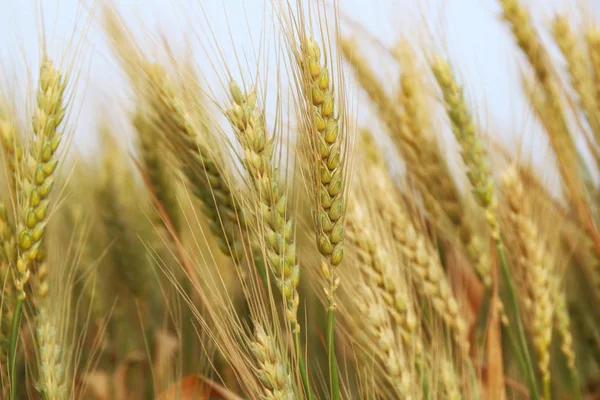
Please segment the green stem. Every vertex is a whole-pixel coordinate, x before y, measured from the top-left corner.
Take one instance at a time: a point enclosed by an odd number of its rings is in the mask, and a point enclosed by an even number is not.
[[[20,321],[24,300],[19,298],[16,303],[15,309],[12,320],[8,358],[10,375],[11,376],[10,383],[11,391],[10,389],[11,396],[11,400],[17,400],[17,376],[16,374],[17,370],[16,365],[18,337],[19,335]]]
[[[548,378],[543,380],[543,386],[544,400],[551,400],[551,380]]]
[[[314,397],[310,386],[310,382],[308,378],[307,368],[305,363],[301,346],[300,335],[300,330],[295,327],[294,326],[295,332],[293,335],[295,349],[297,354],[301,378],[303,385],[306,390],[307,395],[310,400],[314,399]]]
[[[575,368],[570,368],[570,374],[569,372],[572,387],[573,391],[574,398],[577,400],[581,400],[582,396],[579,378],[577,371]]]
[[[500,261],[502,272],[508,288],[509,302],[514,314],[514,322],[517,330],[520,352],[523,359],[523,371],[526,375],[531,397],[534,400],[539,400],[539,393],[537,387],[533,365],[529,352],[525,334],[521,321],[519,308],[515,289],[504,252],[503,245],[500,239],[496,239],[496,246]]]
[[[340,400],[340,395],[337,365],[337,361],[335,355],[335,315],[336,307],[333,296],[333,292],[331,294],[327,316],[327,345],[329,360],[330,379],[331,387],[331,400]]]
[[[423,367],[423,358],[424,357],[420,356],[419,359],[416,364],[417,371],[418,373],[421,378],[421,384],[422,390],[423,400],[429,400],[430,396],[429,395],[429,381],[426,369],[424,368]]]

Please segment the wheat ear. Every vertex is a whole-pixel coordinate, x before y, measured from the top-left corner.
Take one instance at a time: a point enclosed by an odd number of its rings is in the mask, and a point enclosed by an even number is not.
[[[367,333],[375,345],[373,351],[385,369],[387,379],[392,386],[397,396],[403,399],[411,399],[415,398],[414,393],[416,391],[414,382],[411,372],[411,368],[402,349],[402,344],[398,341],[393,328],[394,324],[390,320],[386,305],[382,299],[373,290],[363,283],[358,289],[359,296],[360,296],[358,305],[362,316]]]
[[[296,250],[294,242],[294,220],[287,215],[287,195],[280,190],[275,168],[272,163],[272,153],[273,141],[267,137],[264,115],[256,106],[256,98],[254,92],[247,94],[242,92],[236,83],[232,81],[230,89],[233,102],[232,107],[226,111],[226,115],[234,128],[238,139],[244,150],[245,157],[243,161],[245,167],[249,174],[260,203],[260,209],[261,215],[266,223],[264,237],[267,248],[267,261],[278,288],[286,299],[287,311],[287,316],[295,332],[300,328],[297,319],[297,311],[299,303],[299,296],[297,291],[300,275],[300,269],[297,261]]]
[[[162,137],[159,128],[150,121],[150,119],[145,112],[141,110],[137,110],[132,119],[133,125],[138,135],[140,151],[145,173],[151,187],[153,193],[166,212],[176,232],[179,233],[180,229],[179,218],[179,211],[176,196],[176,189],[173,171],[169,167],[169,163],[165,156],[165,152],[161,152],[162,142]]]
[[[306,367],[302,356],[300,340],[300,326],[297,315],[300,298],[297,290],[300,277],[300,269],[297,258],[294,240],[295,232],[294,219],[287,214],[287,194],[280,189],[276,170],[272,160],[273,139],[267,137],[264,113],[256,106],[256,92],[244,93],[233,80],[230,85],[230,92],[233,106],[225,112],[244,151],[243,164],[249,175],[258,200],[259,215],[265,223],[264,229],[265,261],[275,280],[276,285],[286,301],[286,315],[291,327],[303,382],[309,397],[312,397]]]
[[[459,236],[484,284],[489,288],[491,287],[491,277],[490,260],[483,248],[481,238],[475,235],[464,216],[459,191],[437,144],[425,135],[418,112],[422,106],[417,98],[418,87],[416,73],[409,57],[401,57],[403,69],[401,79],[400,104],[396,105],[387,95],[367,61],[357,51],[357,47],[351,39],[343,38],[340,43],[343,54],[353,68],[359,82],[377,108],[379,113],[399,151],[405,160],[408,171],[416,180],[418,187],[422,193],[425,208],[438,222],[443,215],[459,230]]]
[[[12,260],[11,254],[15,254],[16,250],[14,247],[14,237],[6,208],[0,199],[0,286],[2,289],[2,295],[0,299],[0,393],[4,399],[9,399],[9,394],[10,386],[8,370],[9,336],[10,315],[12,312],[12,298],[14,294],[8,282],[10,275],[11,260]]]
[[[417,327],[418,323],[415,308],[410,293],[410,289],[401,278],[394,274],[392,258],[385,245],[381,245],[379,239],[370,224],[368,216],[358,203],[362,199],[357,199],[349,204],[347,223],[347,240],[356,252],[359,260],[361,270],[367,283],[373,282],[378,294],[384,301],[387,309],[400,331],[400,335],[405,345],[415,346],[417,354],[421,352],[423,345],[417,334]]]
[[[335,299],[335,292],[341,282],[336,273],[336,267],[342,262],[344,251],[345,181],[345,161],[344,130],[340,123],[336,110],[337,101],[334,94],[331,75],[325,61],[321,61],[321,50],[313,38],[306,38],[301,44],[300,62],[304,80],[303,87],[308,104],[311,124],[308,134],[311,135],[312,153],[317,164],[314,173],[316,188],[316,233],[318,250],[327,261],[321,262],[321,272],[329,284],[325,291],[329,304],[327,316],[327,326],[326,337],[329,356],[330,375],[333,400],[340,399],[335,352],[335,314],[337,306]]]
[[[592,26],[585,31],[585,39],[588,56],[590,61],[593,80],[593,88],[597,104],[600,103],[600,29],[596,26]]]
[[[16,267],[15,282],[17,301],[13,317],[10,342],[9,361],[12,377],[11,381],[16,383],[16,371],[15,364],[16,350],[22,307],[26,297],[25,286],[29,279],[30,273],[30,264],[41,254],[40,247],[48,218],[49,196],[54,183],[54,173],[59,161],[56,153],[62,138],[62,133],[58,129],[65,115],[63,96],[66,84],[65,79],[49,59],[44,58],[40,68],[39,83],[37,97],[37,107],[32,120],[34,138],[33,147],[27,157],[27,165],[23,174],[24,178],[18,214],[19,221],[17,243],[19,251]],[[43,294],[47,287],[42,280],[39,291]],[[16,385],[12,385],[12,391],[11,398],[16,399]]]
[[[0,121],[0,143],[5,161],[8,167],[8,171],[9,189],[13,200],[16,200],[16,195],[18,188],[18,182],[17,178],[20,172],[20,167],[23,156],[23,151],[21,146],[18,141],[17,133],[15,125],[7,118],[2,118]]]
[[[520,318],[519,307],[510,271],[508,267],[500,234],[500,228],[497,218],[497,201],[494,182],[487,155],[476,132],[474,123],[466,103],[462,89],[456,80],[449,64],[438,56],[433,61],[431,66],[435,77],[442,92],[448,116],[451,122],[454,135],[461,149],[461,154],[466,170],[466,174],[471,186],[473,195],[480,207],[484,209],[487,221],[499,255],[501,267],[504,279],[509,287],[509,300],[515,316],[518,335],[518,343],[514,341],[515,349],[520,356],[521,365],[527,375],[531,395],[535,398],[539,397],[535,380],[535,376],[524,332]],[[497,278],[492,275],[493,281],[497,282]],[[498,306],[496,303],[491,306]]]
[[[63,353],[56,328],[56,323],[57,319],[52,317],[46,303],[42,304],[38,312],[37,319],[37,336],[40,360],[40,377],[38,383],[38,391],[48,400],[65,400],[68,398],[67,393],[67,383],[65,377],[65,372],[62,360]]]
[[[590,68],[582,50],[579,45],[576,37],[572,30],[568,20],[565,16],[558,16],[553,20],[552,29],[554,38],[560,49],[566,61],[572,85],[579,97],[579,101],[595,136],[597,142],[600,142],[600,113],[594,89],[592,76],[590,73]]]
[[[240,258],[243,252],[243,244],[239,233],[240,225],[243,225],[240,212],[236,209],[236,201],[226,177],[222,173],[219,163],[199,133],[208,133],[198,131],[190,119],[190,115],[181,99],[177,94],[172,84],[160,68],[148,68],[149,81],[152,87],[148,93],[155,125],[162,128],[165,142],[170,144],[171,149],[181,162],[182,171],[190,184],[193,193],[203,204],[202,211],[209,222],[211,231],[217,239],[220,248],[223,253],[236,259]]]
[[[283,355],[273,336],[267,333],[261,324],[255,324],[254,331],[254,340],[251,344],[251,350],[255,358],[257,365],[256,373],[264,386],[264,393],[261,398],[265,400],[292,400],[297,398],[293,388],[292,379]]]
[[[389,224],[392,237],[408,261],[411,269],[411,276],[419,293],[430,300],[434,310],[452,331],[454,340],[462,351],[467,354],[469,346],[466,330],[466,323],[460,314],[458,305],[443,270],[437,253],[422,232],[416,228],[407,213],[394,197],[389,179],[381,170],[372,169],[371,178],[378,189],[377,193],[381,194],[376,202],[377,209],[385,223]]]
[[[569,313],[567,307],[566,294],[564,288],[561,287],[560,281],[556,275],[551,275],[552,297],[552,302],[554,306],[554,325],[561,342],[560,349],[566,361],[567,367],[570,373],[572,388],[576,393],[578,399],[582,399],[578,373],[576,363],[576,356],[571,329],[571,322]]]
[[[550,279],[550,273],[551,262],[546,255],[546,250],[535,225],[529,216],[529,211],[526,207],[522,184],[515,169],[511,168],[503,174],[502,181],[505,194],[508,200],[509,210],[509,220],[518,239],[519,251],[516,262],[520,277],[520,285],[523,289],[524,298],[522,298],[524,312],[532,335],[532,339],[538,358],[538,365],[544,389],[544,397],[548,398],[550,383],[550,353],[549,349],[552,336],[553,305],[552,298],[552,289]]]

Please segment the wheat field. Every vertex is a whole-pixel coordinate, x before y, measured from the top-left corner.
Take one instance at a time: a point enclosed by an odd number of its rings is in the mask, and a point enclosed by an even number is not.
[[[70,37],[47,40],[53,21],[38,18],[40,54],[24,88],[3,75],[0,93],[0,390],[2,399],[88,400],[293,399],[600,399],[600,165],[600,23],[582,2],[553,13],[527,0],[492,0],[494,14],[513,46],[506,59],[518,72],[514,104],[522,104],[528,123],[507,133],[487,122],[483,110],[500,106],[505,99],[480,99],[469,89],[482,83],[461,69],[443,36],[427,27],[396,38],[390,47],[344,13],[344,1],[270,0],[263,12],[261,35],[244,38],[245,46],[227,47],[238,38],[214,33],[208,13],[202,17],[203,28],[188,37],[205,55],[182,53],[168,36],[123,17],[117,2],[93,1]],[[98,83],[118,101],[97,101],[98,120],[81,120],[78,92],[89,83],[89,58],[95,54],[86,37],[93,31],[101,34],[110,51],[102,56],[122,73],[118,84]],[[94,136],[87,152],[72,145],[82,125]],[[426,7],[406,19],[428,16]]]

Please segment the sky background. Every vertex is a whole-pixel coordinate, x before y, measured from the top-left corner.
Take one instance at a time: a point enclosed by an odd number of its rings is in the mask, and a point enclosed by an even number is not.
[[[448,55],[459,76],[463,79],[470,103],[478,106],[477,118],[490,132],[508,144],[532,129],[531,116],[520,96],[518,77],[523,58],[515,52],[515,46],[506,25],[499,20],[500,10],[497,0],[339,0],[344,30],[362,38],[361,47],[377,67],[385,83],[396,82],[398,73],[393,64],[363,32],[367,32],[389,47],[404,35],[413,43],[425,42],[429,49],[435,49]],[[30,92],[35,83],[40,47],[40,15],[43,17],[50,55],[56,60],[64,60],[65,49],[73,55],[72,37],[82,40],[77,64],[81,73],[77,79],[74,101],[77,117],[74,121],[74,146],[87,152],[96,148],[95,127],[108,116],[126,118],[130,91],[117,63],[111,55],[97,18],[90,16],[100,14],[99,1],[85,0],[0,0],[0,57],[3,91],[15,92],[25,110],[33,97],[22,94]],[[252,38],[258,38],[261,32],[273,32],[273,16],[264,7],[270,8],[267,0],[113,0],[126,21],[150,47],[159,43],[162,34],[166,37],[177,54],[193,58],[208,80],[220,78],[211,62],[218,59],[211,34],[219,41],[225,64],[235,65],[236,55],[253,53]],[[599,7],[592,2],[557,0],[521,0],[535,11],[536,23],[548,34],[547,28],[555,11],[567,12],[575,18],[579,15],[597,15]],[[359,121],[368,120],[368,112],[358,116]],[[242,76],[255,72],[237,71]],[[72,33],[85,31],[85,35]],[[273,64],[274,58],[265,63]]]

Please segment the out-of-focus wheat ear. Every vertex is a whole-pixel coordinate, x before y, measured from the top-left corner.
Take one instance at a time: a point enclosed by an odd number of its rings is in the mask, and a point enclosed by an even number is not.
[[[581,398],[581,391],[579,379],[576,363],[576,356],[571,329],[571,325],[570,316],[567,308],[566,295],[564,288],[563,289],[557,276],[554,275],[551,277],[553,290],[552,294],[554,307],[554,326],[561,340],[560,349],[566,361],[566,365],[569,370],[573,390],[578,394],[578,398]]]
[[[502,8],[502,17],[509,25],[520,49],[524,53],[533,69],[536,77],[543,89],[553,110],[562,114],[562,106],[560,102],[559,90],[557,85],[555,72],[552,68],[549,55],[544,47],[540,37],[533,24],[528,10],[521,5],[520,0],[499,0]]]
[[[0,288],[2,288],[2,294],[0,297],[0,393],[4,399],[8,399],[10,392],[8,368],[8,360],[11,318],[13,310],[14,304],[13,298],[14,294],[10,280],[10,272],[12,255],[16,255],[16,249],[14,246],[14,237],[8,216],[7,210],[2,201],[0,199]]]
[[[16,204],[16,197],[18,190],[19,181],[17,178],[20,174],[23,155],[23,150],[19,141],[16,128],[13,122],[7,117],[2,117],[0,120],[0,143],[5,162],[8,168],[7,175],[9,185],[9,189],[11,196],[11,200]]]
[[[577,166],[581,163],[576,148],[571,138],[563,134],[562,127],[560,120],[548,105],[545,99],[544,93],[534,80],[523,77],[522,83],[526,95],[541,123],[547,133],[551,145],[557,157],[561,174],[567,186],[565,190],[569,189],[569,182],[581,183],[581,178]]]
[[[496,199],[493,178],[489,164],[488,157],[478,136],[468,108],[464,99],[462,90],[456,81],[449,64],[437,56],[432,64],[432,69],[442,92],[448,115],[452,124],[452,129],[455,137],[461,148],[461,156],[467,170],[466,174],[471,184],[474,197],[478,203],[486,212],[486,216],[494,239],[499,241],[499,226],[496,216],[497,201]]]
[[[406,45],[399,47],[397,57],[401,63],[402,73],[400,77],[400,102],[403,108],[402,112],[405,116],[403,120],[418,148],[422,166],[425,175],[421,178],[433,196],[424,196],[424,203],[428,212],[437,219],[440,217],[436,213],[438,206],[459,232],[459,237],[486,288],[491,290],[491,261],[483,243],[483,239],[474,233],[468,220],[465,216],[458,188],[440,151],[439,145],[426,134],[423,124],[426,119],[421,115],[426,106],[421,99],[422,94],[425,90],[416,66],[415,56]]]
[[[256,374],[264,386],[264,391],[261,398],[268,400],[291,400],[297,398],[292,379],[287,362],[273,336],[266,332],[262,325],[256,324],[254,328],[254,339],[250,346],[256,362]]]
[[[439,361],[439,376],[441,387],[443,391],[444,395],[444,399],[453,400],[459,400],[463,399],[460,389],[460,381],[457,375],[455,368],[449,360],[445,358]]]
[[[419,398],[418,393],[419,388],[418,381],[413,375],[414,367],[410,365],[394,330],[394,324],[390,319],[388,309],[381,297],[376,294],[369,286],[364,283],[357,288],[358,304],[362,320],[361,326],[369,337],[374,347],[368,351],[374,353],[383,367],[386,379],[392,387],[396,396],[406,399]]]
[[[123,202],[121,188],[116,182],[117,173],[128,173],[121,169],[126,168],[120,157],[122,157],[115,143],[105,143],[104,154],[99,183],[95,199],[99,208],[99,214],[107,241],[110,246],[108,256],[116,274],[119,279],[114,286],[116,290],[120,283],[136,298],[143,298],[147,288],[146,275],[144,270],[145,262],[140,251],[141,247],[127,217],[128,213]],[[113,139],[106,136],[102,138],[106,141]],[[102,134],[109,135],[105,130]]]
[[[515,319],[518,336],[518,343],[514,341],[515,350],[519,356],[521,366],[527,377],[531,395],[535,398],[539,397],[532,364],[524,331],[521,321],[518,302],[513,282],[504,251],[497,214],[497,200],[494,181],[489,164],[488,156],[476,131],[475,126],[465,100],[463,91],[456,80],[449,64],[438,56],[433,59],[431,67],[442,93],[448,116],[451,122],[454,135],[461,149],[461,154],[466,170],[466,174],[471,186],[473,195],[480,207],[484,210],[492,236],[495,242],[504,279],[509,287],[509,300]],[[492,284],[498,285],[497,274],[492,273]],[[496,307],[497,299],[493,299],[492,306]]]
[[[47,304],[42,304],[38,311],[36,331],[40,361],[39,370],[39,379],[37,383],[38,392],[42,394],[46,400],[63,399],[68,399],[68,386],[65,377],[65,367],[63,364],[63,349],[58,336],[56,321],[58,320],[51,315],[51,308],[47,308]]]
[[[176,179],[165,156],[169,153],[160,150],[164,147],[164,145],[159,127],[153,125],[144,111],[138,110],[131,119],[138,136],[141,156],[144,168],[144,172],[151,186],[153,193],[166,212],[176,232],[179,233],[180,227],[179,209],[176,198]]]
[[[527,10],[520,4],[519,0],[500,0],[503,11],[503,19],[509,23],[518,45],[527,58],[534,72],[536,85],[528,85],[533,88],[539,85],[541,91],[536,94],[537,109],[544,111],[538,114],[547,131],[552,147],[558,158],[560,171],[569,194],[575,203],[582,221],[586,221],[589,217],[589,213],[584,203],[584,179],[581,174],[590,175],[576,150],[573,136],[567,123],[558,85],[556,73],[553,69],[549,55],[532,23],[531,18]],[[600,238],[594,227],[588,226],[597,246],[600,246]]]
[[[453,339],[464,354],[468,354],[469,344],[467,337],[467,325],[460,313],[458,304],[453,294],[439,259],[438,254],[424,233],[416,228],[407,212],[394,197],[393,186],[388,177],[381,171],[373,169],[370,178],[377,189],[376,207],[382,219],[391,228],[391,236],[409,263],[410,275],[419,293],[431,302],[433,308],[438,315],[451,330]]]
[[[591,71],[593,79],[593,88],[597,104],[600,104],[600,29],[595,24],[586,30],[584,35],[589,59],[591,66]]]
[[[590,66],[582,50],[566,16],[556,16],[552,25],[552,30],[555,41],[560,49],[566,61],[572,85],[579,97],[579,103],[583,112],[586,116],[597,142],[600,143],[600,110],[594,90],[593,76],[590,73]]]
[[[413,136],[409,129],[408,125],[404,119],[406,115],[401,112],[399,105],[395,104],[385,91],[382,85],[379,81],[374,71],[367,61],[360,53],[357,44],[352,40],[348,38],[341,38],[339,43],[342,53],[352,68],[359,83],[371,100],[375,105],[381,119],[387,128],[391,137],[400,153],[405,160],[410,173],[421,183],[426,174],[422,167],[420,160],[420,155],[421,151],[427,151],[426,146],[421,146],[422,142],[422,137],[418,136]]]
[[[151,107],[154,124],[162,130],[165,143],[169,143],[173,155],[179,159],[182,171],[191,186],[192,192],[203,204],[202,211],[208,220],[211,231],[217,239],[221,251],[235,259],[241,258],[244,249],[240,231],[244,226],[242,215],[238,202],[230,187],[230,183],[224,175],[220,161],[216,156],[216,152],[210,150],[204,136],[210,133],[198,131],[209,126],[202,123],[200,128],[193,124],[182,100],[164,72],[156,66],[148,69],[148,78],[151,88],[147,93],[150,97],[148,101]]]
[[[286,300],[286,314],[294,332],[299,332],[300,326],[296,316],[299,304],[299,295],[297,289],[300,277],[300,268],[297,260],[296,249],[294,242],[295,231],[293,218],[288,215],[287,204],[287,196],[284,191],[280,190],[278,179],[272,158],[273,142],[267,135],[264,115],[256,103],[256,96],[254,92],[244,93],[236,83],[232,82],[230,88],[232,106],[226,111],[226,115],[235,131],[236,136],[244,151],[243,164],[248,173],[259,204],[260,217],[263,221],[264,239],[266,247],[266,258],[267,264],[275,280],[276,285]]]
[[[521,300],[523,304],[524,318],[532,336],[532,341],[538,357],[538,366],[544,389],[544,397],[548,398],[550,387],[550,346],[552,338],[553,327],[554,305],[552,293],[551,271],[552,261],[548,256],[546,247],[538,232],[536,225],[531,219],[523,189],[517,170],[511,167],[503,175],[502,180],[504,193],[508,201],[509,222],[517,238],[515,246],[519,246],[516,256],[517,274],[520,278],[517,283],[521,289]]]
[[[394,271],[392,257],[384,244],[380,243],[379,239],[369,221],[369,217],[360,202],[365,200],[357,197],[354,201],[350,201],[348,208],[347,227],[347,238],[350,245],[357,254],[361,271],[367,284],[374,283],[373,290],[377,289],[379,295],[384,301],[387,309],[400,332],[400,336],[404,344],[413,347],[417,355],[423,350],[423,344],[417,332],[418,322],[414,304],[410,294],[410,288],[402,281],[403,277],[394,275],[399,271]]]

